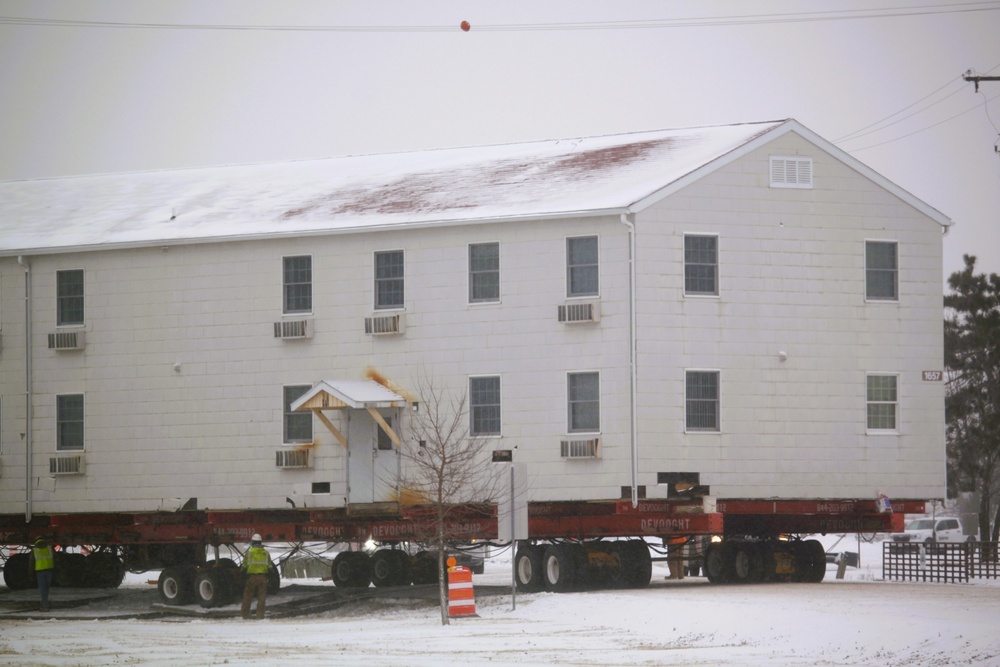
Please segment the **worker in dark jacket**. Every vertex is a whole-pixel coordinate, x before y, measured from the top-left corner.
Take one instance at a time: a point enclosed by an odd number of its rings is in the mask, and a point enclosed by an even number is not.
[[[55,555],[52,547],[45,538],[39,537],[32,548],[29,560],[29,567],[34,571],[40,595],[40,611],[45,612],[49,611],[49,593],[53,578],[55,566]]]
[[[264,618],[265,612],[267,589],[267,578],[268,572],[274,565],[267,551],[263,548],[260,535],[255,533],[251,539],[251,545],[244,556],[242,567],[247,576],[242,601],[242,616],[245,620],[250,618],[250,609],[253,597],[257,599],[256,617],[259,620]]]

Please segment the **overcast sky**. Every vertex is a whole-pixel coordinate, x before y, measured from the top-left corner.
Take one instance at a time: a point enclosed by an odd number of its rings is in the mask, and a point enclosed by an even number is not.
[[[0,0],[0,180],[257,162],[487,144],[787,118],[796,119],[955,221],[945,241],[944,276],[962,267],[962,253],[977,254],[979,271],[1000,272],[1000,88],[1000,82],[982,82],[979,94],[962,74],[1000,75],[1000,1],[910,0],[495,1],[483,2],[260,1]]]

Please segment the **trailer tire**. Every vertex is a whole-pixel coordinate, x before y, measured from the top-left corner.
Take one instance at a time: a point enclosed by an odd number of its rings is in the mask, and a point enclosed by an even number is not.
[[[269,568],[267,572],[267,595],[273,595],[279,592],[281,587],[281,577],[280,573],[276,567],[272,568]]]
[[[213,608],[223,606],[229,603],[233,599],[232,582],[233,578],[227,568],[209,568],[197,574],[194,587],[197,600],[203,608]]]
[[[545,548],[543,559],[544,587],[548,592],[566,592],[572,590],[577,581],[577,560],[570,545],[560,544],[556,545],[550,545]]]
[[[400,551],[392,549],[382,549],[375,552],[371,557],[370,578],[373,585],[377,587],[387,587],[400,585],[403,574],[400,570],[400,562],[396,554],[404,554]]]
[[[733,556],[733,580],[739,583],[760,583],[764,577],[764,566],[762,549],[761,545],[751,542],[743,542],[736,546]]]
[[[729,544],[725,542],[717,543],[713,542],[706,547],[703,566],[705,575],[709,582],[715,584],[729,583],[733,577],[733,554]]]
[[[644,540],[631,540],[620,543],[622,566],[621,582],[625,588],[645,588],[649,586],[652,574],[652,562],[648,546]]]
[[[439,582],[438,567],[438,559],[436,554],[428,551],[419,551],[413,556],[411,566],[411,580],[414,585],[427,585]]]
[[[102,588],[119,588],[125,576],[125,568],[120,558],[114,552],[94,552],[86,557],[85,565],[87,586]]]
[[[162,571],[158,580],[158,591],[161,601],[166,605],[172,606],[190,604],[194,598],[194,586],[195,570],[193,566],[187,565],[174,565],[166,568]]]
[[[797,581],[808,583],[820,583],[824,579],[827,565],[824,546],[817,540],[806,540],[801,542],[797,552],[796,565],[800,572]]]
[[[545,580],[543,572],[543,563],[545,548],[540,545],[526,545],[519,548],[515,557],[515,569],[517,589],[523,592],[537,592],[545,589]]]
[[[33,582],[30,570],[29,571],[30,561],[29,553],[21,553],[9,556],[3,568],[4,579],[5,583],[10,590],[23,590],[33,588],[37,586],[37,582]]]
[[[370,557],[362,551],[346,551],[338,554],[333,561],[331,573],[334,584],[339,587],[350,588],[366,588],[371,584]]]

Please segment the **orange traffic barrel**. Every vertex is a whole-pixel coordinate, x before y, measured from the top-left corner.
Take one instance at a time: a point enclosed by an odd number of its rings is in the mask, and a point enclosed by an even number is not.
[[[450,617],[475,616],[476,611],[471,569],[463,566],[450,566],[448,570],[448,608]],[[449,565],[454,564],[454,559],[449,559]]]

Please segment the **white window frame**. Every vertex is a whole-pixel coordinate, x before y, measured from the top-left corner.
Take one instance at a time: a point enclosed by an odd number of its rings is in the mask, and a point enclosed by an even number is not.
[[[86,406],[85,395],[82,393],[67,393],[55,395],[55,448],[57,452],[83,452],[86,448]],[[60,404],[60,398],[79,397],[81,404],[81,410],[82,414],[79,421],[81,430],[79,447],[64,447],[62,443],[62,424],[71,421],[63,418],[62,411]]]
[[[468,301],[470,305],[494,304],[501,302],[501,270],[502,266],[501,249],[501,244],[498,240],[485,242],[469,243],[467,252],[468,260]],[[472,253],[475,246],[496,246],[497,254],[497,261],[496,270],[474,270]],[[489,274],[496,273],[497,282],[496,289],[496,296],[489,298],[475,298],[474,291],[474,279],[475,275]]]
[[[900,265],[899,242],[893,239],[865,239],[864,244],[864,287],[865,301],[873,303],[888,303],[893,304],[899,302],[900,286]],[[894,277],[894,296],[890,297],[876,296],[871,296],[869,293],[868,276],[870,271],[889,271],[889,269],[875,268],[870,268],[868,263],[869,257],[869,244],[878,244],[893,245],[895,249],[895,268],[892,269]]]
[[[899,379],[901,375],[897,372],[867,372],[865,378],[865,425],[866,433],[877,435],[881,434],[890,435],[894,435],[899,433],[900,414],[900,403],[899,399],[900,385]],[[893,400],[872,400],[869,394],[869,379],[873,377],[890,377],[895,379],[895,396]],[[877,428],[870,425],[869,407],[874,405],[893,405],[893,410],[894,424],[892,428]]]
[[[312,314],[313,310],[313,259],[311,255],[291,255],[282,257],[282,313],[288,315],[305,315]],[[302,282],[291,283],[287,281],[287,271],[286,262],[289,260],[301,259],[302,258],[308,258],[309,262],[309,279],[308,283],[309,291],[309,305],[308,309],[296,310],[289,308],[289,299],[288,290],[290,286],[306,285]]]
[[[683,233],[682,248],[684,272],[683,279],[684,283],[683,290],[684,297],[709,298],[719,298],[721,291],[720,284],[720,235],[708,233]],[[714,286],[714,292],[700,291],[688,291],[687,282],[687,270],[689,265],[687,257],[687,240],[690,238],[715,238]],[[706,264],[698,263],[692,263],[691,266],[707,266]]]
[[[377,311],[400,311],[405,309],[406,298],[405,287],[405,268],[406,264],[405,249],[391,249],[374,251],[372,258],[373,278],[373,308]],[[378,255],[394,254],[399,253],[403,259],[403,275],[399,278],[379,278],[378,273]],[[398,304],[379,305],[379,287],[380,281],[389,281],[391,280],[399,280],[402,284],[402,302]]]
[[[722,386],[721,369],[697,368],[689,368],[684,370],[684,429],[685,433],[697,434],[704,434],[721,433]],[[715,424],[714,428],[699,427],[692,427],[689,421],[688,409],[689,401],[693,400],[700,400],[702,401],[713,400],[715,405]],[[688,396],[689,376],[691,373],[712,374],[716,377],[716,395],[714,399],[694,399]]]
[[[498,374],[489,374],[470,376],[468,381],[469,401],[469,430],[470,436],[477,437],[488,438],[502,437],[503,423],[503,412],[502,397],[503,385],[501,376]],[[472,386],[474,381],[483,379],[495,379],[497,383],[498,402],[494,404],[475,404],[473,401],[473,390]],[[476,412],[477,408],[491,408],[495,406],[499,410],[498,425],[498,429],[494,432],[480,432],[476,430]]]
[[[566,237],[565,246],[565,261],[566,271],[565,275],[566,287],[566,295],[568,299],[573,299],[578,298],[583,299],[600,297],[600,256],[601,252],[599,235],[593,234],[589,235],[583,235]],[[573,241],[585,240],[583,239],[593,239],[596,245],[597,258],[595,264],[570,264],[570,246]],[[589,266],[595,266],[597,275],[596,278],[596,289],[592,292],[575,292],[573,289],[572,278],[572,272],[575,267],[587,267]]]
[[[769,179],[771,188],[812,189],[814,176],[813,161],[812,157],[799,156],[775,155],[770,157],[769,164]],[[790,178],[789,165],[794,165],[795,174]]]
[[[315,437],[314,428],[311,411],[307,413],[293,413],[289,411],[290,405],[310,389],[313,386],[309,384],[291,384],[282,386],[282,433],[281,435],[283,444],[300,444],[313,442]],[[302,438],[289,438],[289,428],[288,419],[290,416],[301,417],[303,423],[308,417],[309,423],[309,435],[308,439]],[[287,394],[289,389],[299,388],[304,390],[292,399],[288,400]]]
[[[584,370],[567,372],[566,381],[567,430],[568,435],[592,434],[598,436],[601,432],[602,412],[601,389],[601,376],[600,371],[594,370]],[[586,375],[592,375],[597,377],[597,429],[585,428],[574,428],[574,413],[573,408],[574,404],[586,401],[578,399],[575,402],[571,390],[571,378],[574,376],[583,376]],[[591,403],[590,399],[585,402]]]

